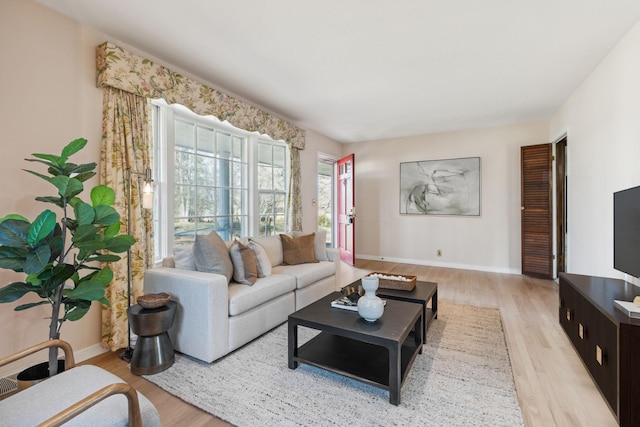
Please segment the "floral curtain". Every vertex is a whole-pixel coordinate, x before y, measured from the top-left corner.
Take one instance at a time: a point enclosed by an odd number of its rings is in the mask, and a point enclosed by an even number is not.
[[[103,134],[101,146],[100,177],[101,182],[113,188],[116,194],[115,208],[121,216],[121,233],[130,233],[137,241],[130,251],[131,273],[131,303],[136,304],[136,297],[143,294],[143,274],[145,269],[153,265],[152,212],[142,208],[142,173],[152,164],[151,153],[151,128],[150,124],[151,108],[150,101],[146,98],[106,86],[103,96]],[[122,260],[109,264],[114,272],[114,279],[106,291],[105,297],[110,301],[110,306],[103,306],[102,317],[102,342],[104,347],[114,350],[128,346],[128,320],[126,310],[128,306],[128,254],[123,254]]]
[[[227,121],[238,128],[268,135],[274,139],[286,141],[292,148],[305,149],[305,131],[300,128],[254,106],[202,84],[142,57],[127,51],[111,43],[105,42],[97,47],[97,83],[100,88],[108,86],[149,98],[164,98],[169,104],[177,103],[185,106],[200,115],[212,115],[223,121]]]
[[[301,189],[300,150],[293,147],[290,149],[291,169],[287,207],[288,216],[287,221],[287,231],[302,231],[302,212]]]

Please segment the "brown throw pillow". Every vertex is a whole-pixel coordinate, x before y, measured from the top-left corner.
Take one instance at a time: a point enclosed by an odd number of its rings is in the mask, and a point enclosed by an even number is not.
[[[280,234],[283,248],[283,254],[284,264],[293,265],[307,263],[318,262],[315,256],[314,245],[314,241],[315,233],[310,233],[312,234],[298,237],[292,237],[285,234]]]
[[[236,240],[232,244],[229,251],[232,263],[233,263],[233,279],[238,283],[252,285],[257,281],[257,267],[255,254],[249,247]]]

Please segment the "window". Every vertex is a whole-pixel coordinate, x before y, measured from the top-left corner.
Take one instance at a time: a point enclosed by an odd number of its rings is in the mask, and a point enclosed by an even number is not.
[[[287,145],[281,141],[274,141],[262,136],[235,128],[212,117],[198,116],[182,106],[169,106],[163,101],[154,101],[154,174],[156,193],[154,211],[154,229],[156,257],[158,261],[171,254],[171,248],[193,244],[196,234],[204,235],[216,230],[225,241],[250,235],[270,235],[285,231],[289,155]]]
[[[333,219],[334,205],[334,179],[337,160],[327,155],[319,155],[317,166],[317,208],[318,230],[326,230],[326,240],[325,245],[332,248],[334,239],[334,223]]]
[[[285,146],[274,144],[268,141],[259,141],[257,161],[258,167],[258,187],[259,209],[260,220],[259,225],[259,236],[269,236],[285,231],[285,222],[286,218],[285,214],[287,193],[286,189],[287,179],[287,152]]]

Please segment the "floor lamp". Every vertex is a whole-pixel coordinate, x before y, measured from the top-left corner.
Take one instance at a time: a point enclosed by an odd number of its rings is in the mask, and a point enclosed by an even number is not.
[[[143,209],[153,209],[153,201],[152,172],[150,168],[146,168],[144,172],[139,172],[128,169],[126,178],[127,182],[127,234],[131,236],[132,206],[132,180],[135,177],[142,177],[143,181],[143,194],[142,205]],[[127,296],[128,300],[127,311],[127,315],[131,306],[132,282],[131,249],[127,250]],[[133,355],[133,349],[131,345],[131,328],[127,320],[128,339],[128,343],[127,347],[120,356],[121,360],[130,361]]]

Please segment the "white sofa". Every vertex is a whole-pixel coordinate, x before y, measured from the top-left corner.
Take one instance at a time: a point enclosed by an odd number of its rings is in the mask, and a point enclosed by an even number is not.
[[[339,257],[339,250],[328,248],[319,262],[294,265],[284,265],[282,244],[279,236],[250,238],[264,248],[272,268],[269,276],[260,278],[252,285],[229,282],[224,275],[199,271],[187,268],[175,268],[175,257],[163,259],[163,266],[147,270],[144,277],[144,293],[168,292],[178,304],[175,321],[169,332],[174,348],[182,353],[206,362],[211,362],[238,348],[286,321],[289,314],[336,290],[339,282],[337,278]]]

